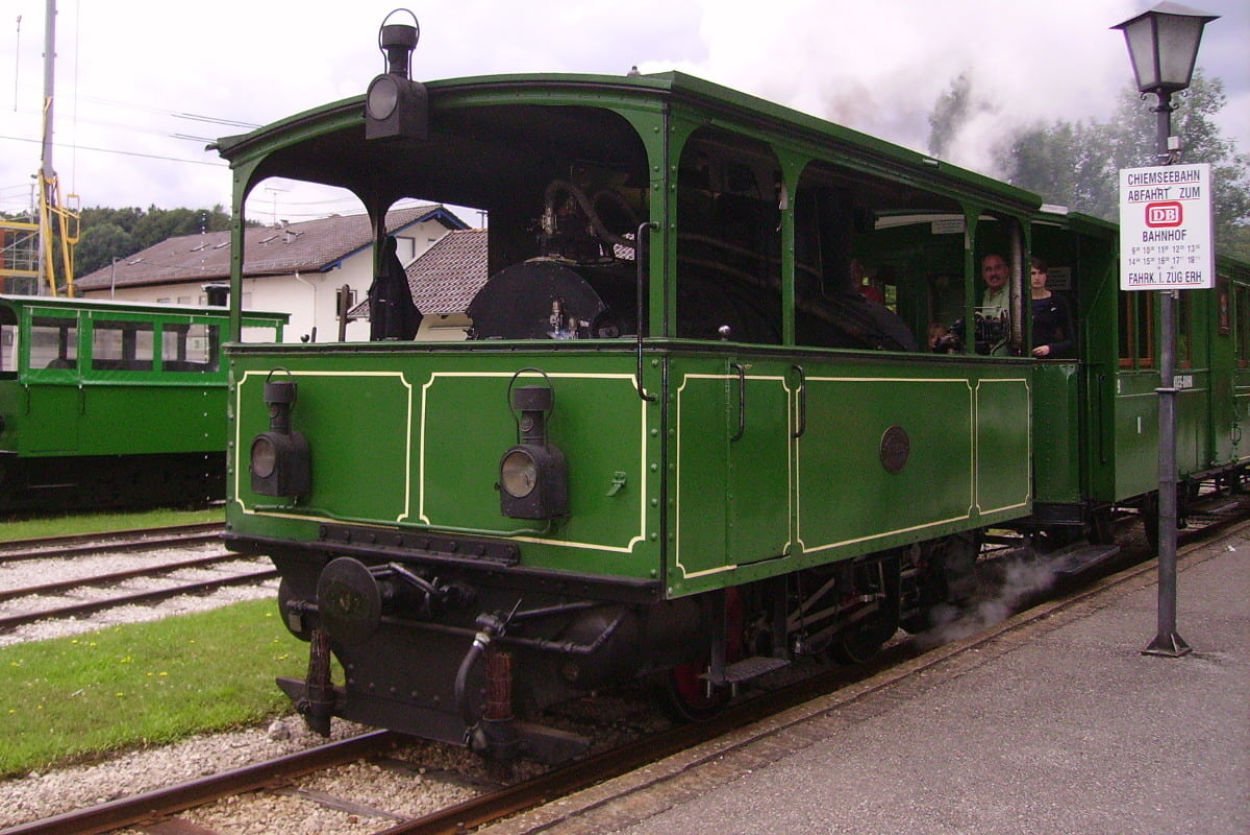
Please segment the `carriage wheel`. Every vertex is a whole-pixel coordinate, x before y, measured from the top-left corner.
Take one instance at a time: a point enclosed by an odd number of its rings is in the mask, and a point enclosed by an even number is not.
[[[660,687],[660,706],[677,722],[696,722],[709,720],[725,708],[732,695],[729,687],[709,687],[705,676],[709,668],[709,659],[701,662],[680,664],[670,669],[665,681]],[[743,657],[744,606],[741,594],[735,587],[726,590],[725,612],[726,662],[733,662]]]
[[[865,593],[870,591],[883,594],[876,612],[855,627],[844,631],[831,642],[828,652],[835,661],[845,664],[862,664],[871,660],[900,627],[901,600],[900,595],[900,559],[896,556],[890,556],[866,564],[856,570],[857,592]]]

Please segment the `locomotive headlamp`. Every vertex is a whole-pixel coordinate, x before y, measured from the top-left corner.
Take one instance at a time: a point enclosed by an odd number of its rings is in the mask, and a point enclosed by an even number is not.
[[[253,440],[250,452],[251,487],[254,493],[268,496],[301,497],[310,491],[310,457],[308,444],[302,433],[292,431],[290,415],[297,396],[297,383],[284,380],[276,381],[266,380],[264,387],[264,400],[268,408],[270,420],[269,431],[257,435]]]
[[[405,10],[412,18],[412,24],[387,24],[385,18],[379,32],[379,48],[386,57],[386,72],[374,78],[368,88],[365,105],[366,139],[408,138],[422,140],[428,138],[428,95],[424,85],[410,79],[410,59],[419,39],[419,24],[411,11]]]
[[[554,403],[553,391],[549,387],[530,386],[518,388],[511,393],[511,406],[521,413],[518,423],[518,443],[506,451],[501,460],[499,480],[501,511],[505,516],[523,519],[551,519],[568,514],[568,486],[567,465],[563,452],[548,442],[546,422]]]

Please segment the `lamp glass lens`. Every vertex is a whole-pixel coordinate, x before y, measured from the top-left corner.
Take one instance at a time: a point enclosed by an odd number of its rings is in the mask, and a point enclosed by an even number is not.
[[[398,99],[398,89],[394,79],[384,75],[377,78],[370,85],[367,95],[367,108],[370,117],[376,120],[387,119],[394,112]]]
[[[270,439],[264,436],[259,436],[254,441],[251,448],[251,470],[258,478],[269,478],[275,471],[278,452],[275,445]]]
[[[516,498],[523,498],[529,495],[535,488],[538,477],[538,467],[533,458],[526,452],[522,450],[513,450],[506,455],[501,464],[501,487],[510,495]]]

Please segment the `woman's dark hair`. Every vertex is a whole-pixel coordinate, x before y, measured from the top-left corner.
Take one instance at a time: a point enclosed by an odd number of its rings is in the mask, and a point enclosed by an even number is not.
[[[1047,262],[1041,258],[1033,255],[1030,259],[1032,269],[1037,270],[1044,273],[1048,272]]]

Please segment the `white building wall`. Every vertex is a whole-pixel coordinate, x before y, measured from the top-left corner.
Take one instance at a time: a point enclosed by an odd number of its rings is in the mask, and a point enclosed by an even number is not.
[[[245,278],[243,282],[243,305],[245,309],[288,313],[292,316],[284,331],[284,342],[297,342],[312,339],[314,326],[316,342],[337,342],[339,330],[336,305],[336,291],[346,283],[354,290],[356,303],[365,301],[372,278],[372,251],[365,249],[353,254],[328,272],[320,272]],[[203,283],[224,283],[225,279],[207,279],[203,282],[116,288],[111,295],[114,299],[149,303],[206,304]],[[432,220],[410,226],[397,234],[401,259],[405,267],[449,231],[440,222]],[[347,324],[346,341],[367,341],[369,337],[369,321],[359,320]],[[110,290],[85,292],[85,297],[108,298]],[[282,245],[275,241],[272,246]]]

